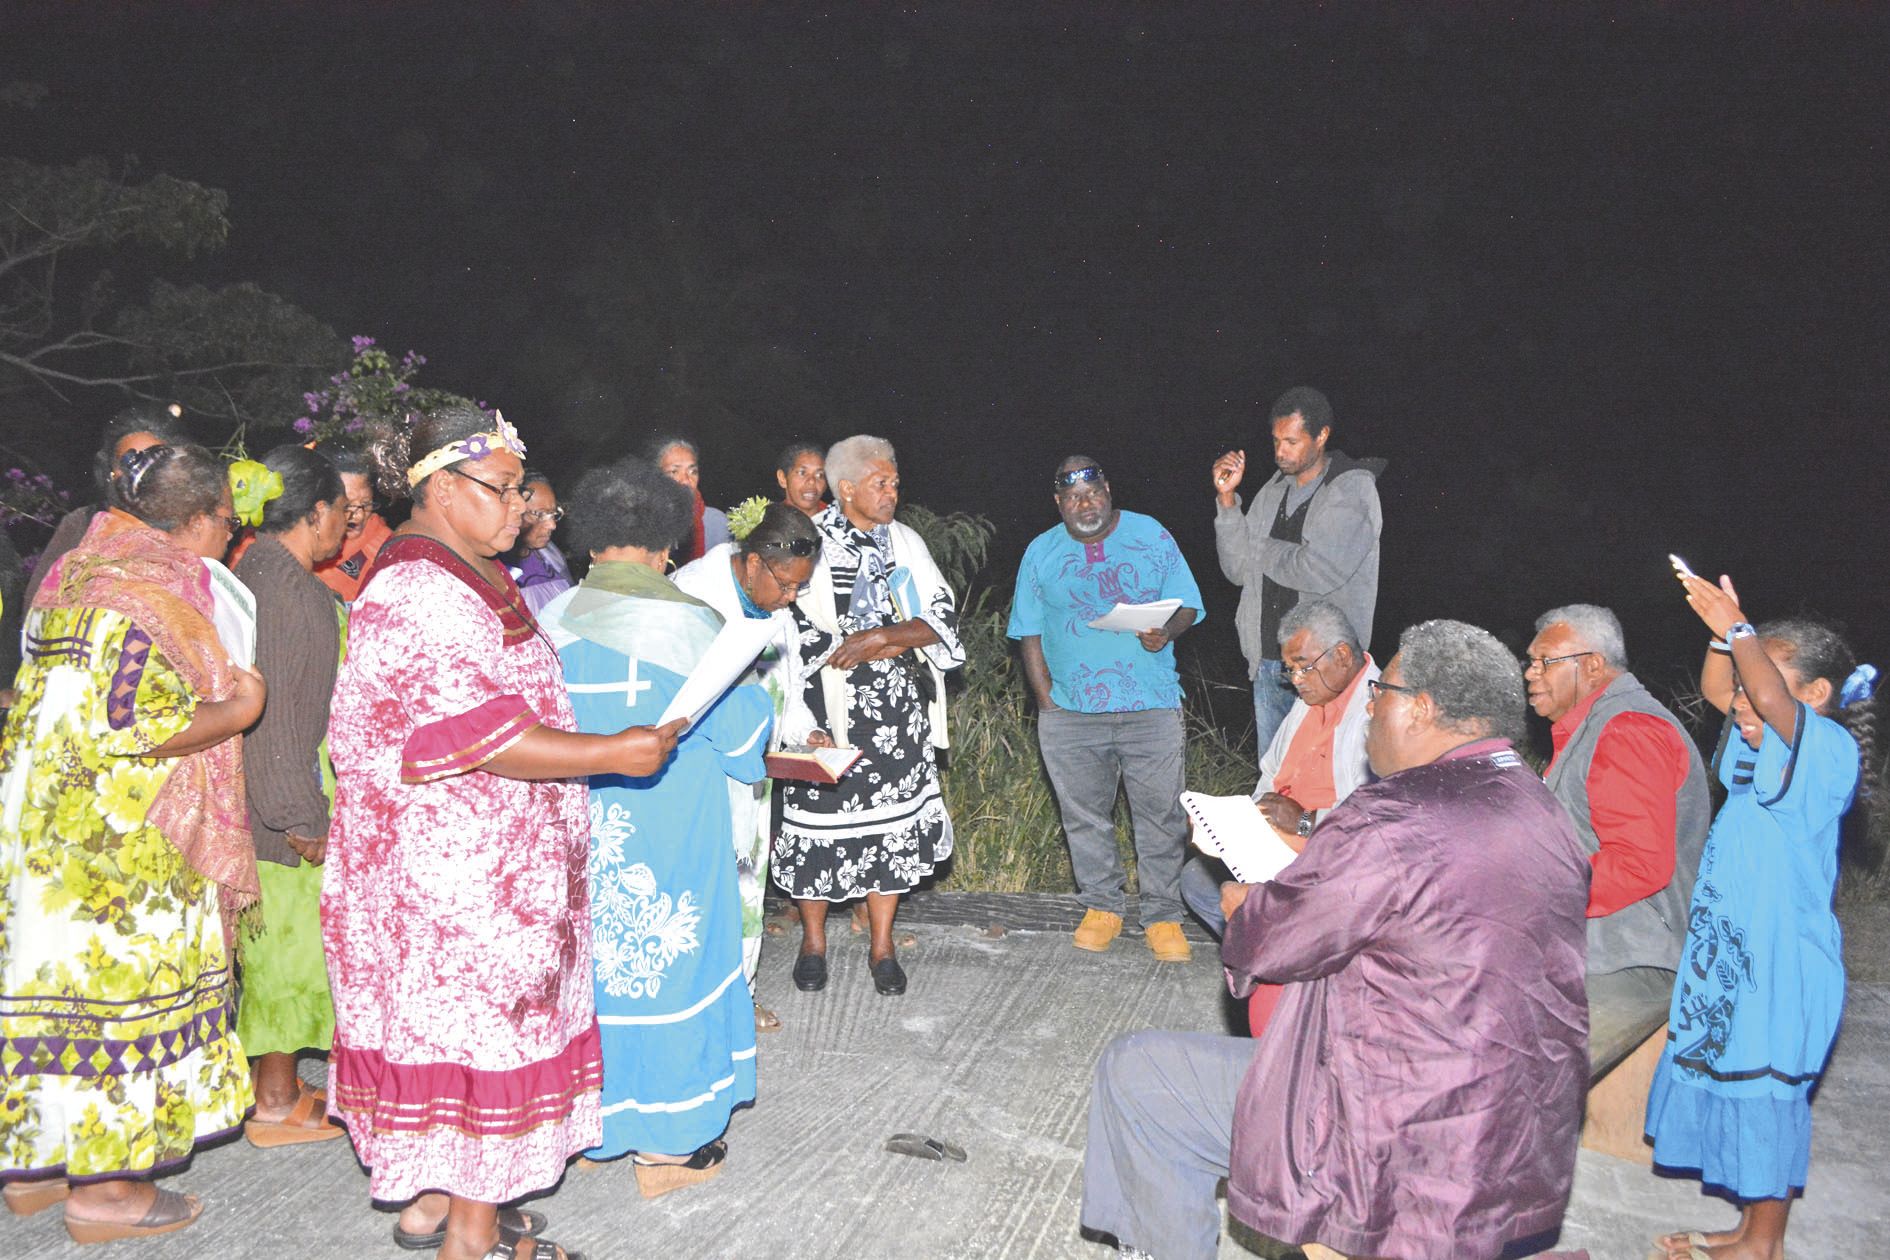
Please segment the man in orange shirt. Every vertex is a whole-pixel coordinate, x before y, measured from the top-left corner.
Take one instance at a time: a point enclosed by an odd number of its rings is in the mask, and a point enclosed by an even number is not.
[[[374,510],[374,492],[367,465],[358,453],[346,448],[336,447],[322,450],[341,473],[347,504],[347,530],[340,552],[332,559],[316,566],[314,574],[346,603],[352,603],[358,594],[375,557],[393,531]]]
[[[1310,599],[1283,614],[1278,632],[1284,673],[1298,696],[1261,758],[1261,774],[1252,795],[1268,822],[1297,850],[1301,848],[1319,818],[1371,777],[1365,749],[1367,682],[1380,674],[1344,613],[1332,602]],[[1182,871],[1182,895],[1189,909],[1218,937],[1224,929],[1220,889],[1227,873],[1209,859],[1195,856]]]

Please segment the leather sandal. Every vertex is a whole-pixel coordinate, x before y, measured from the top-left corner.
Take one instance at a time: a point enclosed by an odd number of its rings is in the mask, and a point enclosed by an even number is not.
[[[30,1181],[14,1181],[6,1183],[0,1193],[9,1211],[16,1216],[24,1217],[33,1215],[66,1200],[70,1193],[70,1184],[64,1176],[58,1176]]]
[[[195,1196],[159,1187],[151,1207],[138,1222],[86,1220],[72,1216],[69,1203],[64,1220],[66,1230],[74,1243],[89,1244],[109,1242],[123,1239],[154,1236],[182,1230],[195,1222],[202,1215],[203,1203]]]
[[[323,1093],[304,1084],[300,1095],[287,1116],[280,1120],[249,1119],[244,1122],[245,1137],[254,1147],[267,1148],[331,1140],[345,1135],[345,1130],[328,1122],[326,1115],[326,1099]]]
[[[759,1033],[763,1033],[779,1031],[782,1026],[780,1018],[774,1011],[756,1004],[755,1008],[755,1030]]]
[[[542,1213],[523,1209],[510,1208],[499,1211],[498,1218],[501,1241],[515,1241],[524,1236],[537,1236],[547,1228],[548,1220]],[[446,1223],[443,1217],[437,1230],[427,1233],[408,1232],[402,1229],[397,1220],[393,1230],[393,1242],[401,1249],[434,1251],[444,1245],[447,1236]]]

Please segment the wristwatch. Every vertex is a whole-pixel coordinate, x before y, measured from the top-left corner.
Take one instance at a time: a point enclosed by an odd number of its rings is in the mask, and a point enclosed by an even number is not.
[[[1310,836],[1315,826],[1315,820],[1312,811],[1307,811],[1302,813],[1295,829],[1298,836],[1303,839]]]

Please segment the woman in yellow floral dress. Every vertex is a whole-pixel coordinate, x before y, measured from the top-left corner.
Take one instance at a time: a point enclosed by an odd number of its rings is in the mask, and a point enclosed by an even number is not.
[[[21,1215],[64,1201],[66,1229],[80,1243],[154,1234],[187,1227],[203,1209],[198,1199],[151,1185],[148,1174],[187,1157],[196,1143],[235,1129],[252,1100],[245,1062],[232,1029],[229,950],[236,915],[256,899],[257,876],[248,834],[237,734],[259,716],[265,691],[258,675],[230,664],[209,618],[212,605],[204,558],[223,554],[233,521],[222,465],[199,446],[161,446],[128,455],[111,506],[44,580],[28,613],[18,699],[0,739],[0,1105],[0,1168],[8,1208]]]

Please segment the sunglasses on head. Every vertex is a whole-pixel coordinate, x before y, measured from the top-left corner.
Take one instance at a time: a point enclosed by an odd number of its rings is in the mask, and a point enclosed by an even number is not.
[[[804,558],[814,556],[820,548],[820,540],[813,538],[798,538],[790,540],[763,542],[757,550],[788,554],[797,558]]]
[[[1082,482],[1096,482],[1104,479],[1103,471],[1098,467],[1093,465],[1057,473],[1053,479],[1054,486],[1059,489],[1070,488]]]

